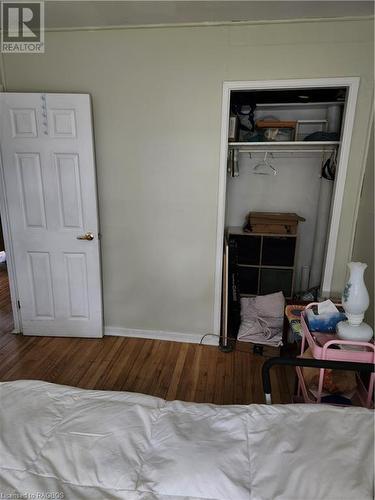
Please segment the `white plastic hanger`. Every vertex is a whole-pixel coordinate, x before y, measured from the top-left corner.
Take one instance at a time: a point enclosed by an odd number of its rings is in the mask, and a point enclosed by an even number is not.
[[[259,175],[277,175],[278,171],[267,161],[267,158],[268,152],[266,152],[263,160],[255,165],[253,168],[253,173]]]

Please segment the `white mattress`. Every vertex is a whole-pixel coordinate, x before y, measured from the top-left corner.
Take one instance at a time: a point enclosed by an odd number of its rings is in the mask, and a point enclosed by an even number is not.
[[[17,381],[0,383],[0,498],[11,498],[11,494],[28,493],[27,498],[36,498],[156,500],[188,499],[233,500],[320,500],[361,500],[373,498],[373,412],[363,409],[300,405],[279,405],[221,406],[166,401],[153,397],[132,393],[83,390],[36,381]]]

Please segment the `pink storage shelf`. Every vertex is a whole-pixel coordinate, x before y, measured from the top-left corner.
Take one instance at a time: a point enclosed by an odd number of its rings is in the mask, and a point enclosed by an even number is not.
[[[310,332],[306,318],[306,310],[318,304],[314,302],[307,305],[301,315],[301,331],[302,335],[301,352],[302,357],[307,343],[311,350],[312,354],[315,359],[364,363],[375,363],[375,346],[373,342],[363,342],[347,341],[339,339],[335,334],[330,334],[315,332]],[[298,387],[298,396],[302,395],[306,403],[320,403],[323,386],[324,374],[324,369],[320,369],[320,372],[317,397],[313,396],[305,384],[301,368],[297,367],[296,370],[299,382]],[[357,376],[357,386],[356,397],[360,404],[368,408],[372,406],[372,396],[374,388],[374,374],[371,374],[367,390],[364,386],[361,379]]]

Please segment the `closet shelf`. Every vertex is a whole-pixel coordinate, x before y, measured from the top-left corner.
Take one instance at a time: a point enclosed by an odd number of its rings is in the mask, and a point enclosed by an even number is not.
[[[339,141],[282,141],[278,142],[229,142],[228,145],[229,149],[233,149],[242,152],[262,153],[269,152],[305,152],[324,152],[333,151],[339,147],[340,143]]]
[[[257,109],[264,108],[291,108],[289,107],[298,108],[324,107],[331,106],[345,106],[345,101],[322,101],[320,102],[294,102],[286,103],[288,102],[270,103],[257,103]]]

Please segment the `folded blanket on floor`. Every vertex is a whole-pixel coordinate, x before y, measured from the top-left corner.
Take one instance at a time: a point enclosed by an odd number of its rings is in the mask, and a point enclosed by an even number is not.
[[[274,346],[280,346],[282,343],[282,335],[285,301],[282,292],[249,298],[241,298],[241,323],[238,334],[238,340]]]

